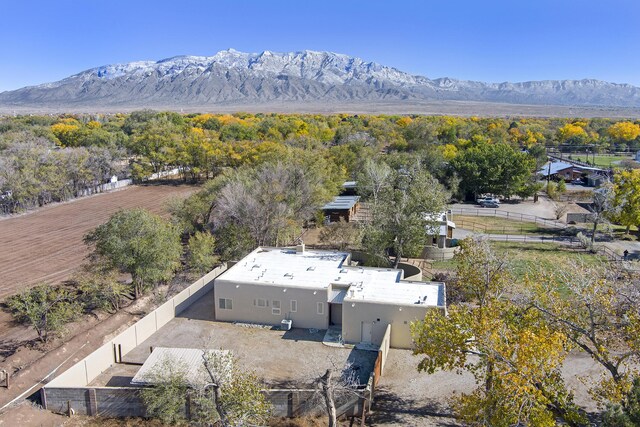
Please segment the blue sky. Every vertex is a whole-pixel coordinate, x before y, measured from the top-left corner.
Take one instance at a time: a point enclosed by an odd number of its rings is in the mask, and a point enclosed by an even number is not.
[[[251,52],[272,51],[326,50],[347,54],[432,78],[444,76],[488,82],[592,78],[640,86],[640,0],[590,0],[432,1],[266,0],[260,1],[194,0],[144,2],[135,0],[73,1],[0,0],[0,91],[57,80],[95,66],[138,60],[154,60],[185,54],[208,56],[228,48]]]

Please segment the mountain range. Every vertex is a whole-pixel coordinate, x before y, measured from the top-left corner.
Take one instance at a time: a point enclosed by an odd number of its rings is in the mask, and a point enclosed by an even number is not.
[[[244,53],[229,49],[209,57],[195,56],[179,56],[158,61],[144,61],[102,66],[84,71],[59,81],[0,93],[0,108],[73,108],[120,109],[164,107],[179,108],[209,108],[280,103],[294,107],[308,103],[338,105],[356,102],[372,104],[380,103],[403,104],[426,102],[454,101],[559,106],[640,108],[640,88],[627,84],[619,84],[590,79],[576,80],[551,80],[514,83],[488,83],[447,78],[432,79],[403,72],[397,69],[346,55],[329,52],[306,51],[287,53]]]

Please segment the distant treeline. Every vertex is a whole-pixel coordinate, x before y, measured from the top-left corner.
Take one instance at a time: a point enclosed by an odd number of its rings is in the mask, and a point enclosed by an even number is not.
[[[472,118],[433,116],[398,116],[271,114],[183,114],[145,110],[128,114],[100,115],[22,116],[0,118],[0,193],[5,210],[15,211],[75,197],[85,189],[107,182],[112,175],[131,176],[139,182],[156,172],[178,168],[186,180],[200,180],[217,176],[223,169],[255,165],[271,160],[287,158],[295,150],[312,152],[329,162],[336,179],[356,178],[366,160],[386,152],[392,164],[394,157],[414,156],[436,177],[452,191],[463,193],[496,190],[490,182],[500,180],[500,176],[488,177],[471,164],[487,160],[485,167],[495,166],[497,160],[525,149],[533,163],[519,161],[505,168],[526,168],[528,173],[544,159],[544,146],[556,146],[565,151],[624,151],[640,149],[640,124],[635,122],[604,119]],[[503,194],[531,193],[523,190],[526,179],[520,181],[512,188],[500,189]]]

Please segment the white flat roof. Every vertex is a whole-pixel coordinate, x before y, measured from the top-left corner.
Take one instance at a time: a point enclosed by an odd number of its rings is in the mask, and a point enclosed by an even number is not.
[[[398,304],[416,304],[419,298],[422,305],[444,306],[444,285],[440,283],[411,282],[402,280],[403,274],[402,270],[389,268],[359,267],[346,266],[345,261],[350,254],[337,251],[307,250],[300,252],[287,248],[265,248],[259,247],[218,277],[216,281],[247,283],[270,286],[318,289],[339,288],[353,290],[358,299],[373,302],[384,302]],[[350,291],[343,299],[350,299]]]

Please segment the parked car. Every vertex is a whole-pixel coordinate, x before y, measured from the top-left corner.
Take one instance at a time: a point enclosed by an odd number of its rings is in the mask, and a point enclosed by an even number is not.
[[[485,196],[477,199],[477,203],[481,205],[484,203],[490,203],[497,204],[498,206],[500,205],[500,201],[496,198],[489,196]]]
[[[479,203],[481,207],[486,208],[499,208],[500,206],[498,202],[488,200],[484,200]]]
[[[584,185],[584,183],[583,179],[576,179],[572,181],[571,180],[571,184],[576,185]]]

